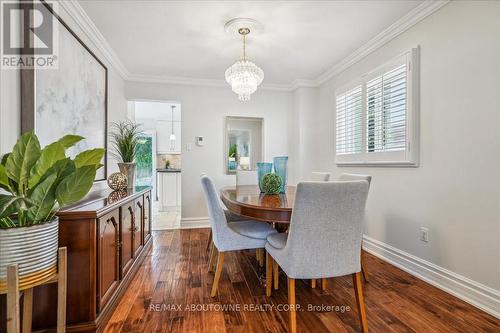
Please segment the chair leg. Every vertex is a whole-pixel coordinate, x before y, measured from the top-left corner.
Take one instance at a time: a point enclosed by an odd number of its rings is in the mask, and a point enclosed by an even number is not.
[[[311,286],[314,290],[316,287],[316,279],[311,279]]]
[[[212,241],[212,230],[210,229],[209,233],[209,237],[206,248],[207,252],[211,247]]]
[[[67,247],[59,248],[58,255],[58,282],[57,311],[57,333],[64,333],[66,329],[66,305],[67,283]]]
[[[262,267],[264,266],[264,260],[265,256],[264,253],[264,249],[256,249],[256,258],[259,266]]]
[[[321,281],[321,288],[322,290],[326,290],[327,288],[327,280],[326,278],[322,278]]]
[[[12,333],[20,333],[20,325],[19,318],[20,320],[19,290],[18,265],[8,265],[7,268],[7,332]]]
[[[211,297],[215,297],[216,296],[219,282],[222,271],[225,253],[226,252],[219,252],[217,262],[217,266],[214,278],[214,280],[211,292]]]
[[[365,309],[363,293],[361,279],[361,274],[362,273],[358,272],[354,274],[352,274],[355,293],[359,316],[361,324],[362,331],[363,333],[367,333],[368,331],[368,326]]]
[[[29,289],[24,290],[23,295],[24,293],[23,300],[23,311],[22,332],[25,333],[31,333],[32,331],[32,316],[33,294],[33,288],[29,288]]]
[[[363,254],[361,251],[361,270],[363,277],[365,283],[369,282],[368,277],[368,272],[366,268],[366,265]]]
[[[271,296],[272,290],[273,278],[272,280],[273,266],[273,259],[269,253],[266,253],[266,296],[269,297]]]
[[[209,261],[208,270],[209,272],[213,272],[215,263],[215,259],[217,255],[218,250],[217,249],[213,243],[212,244],[212,248],[211,246]]]
[[[289,308],[290,318],[290,332],[292,333],[296,333],[297,331],[296,314],[296,310],[295,289],[295,279],[291,278],[288,278],[288,297],[290,309]]]
[[[279,267],[277,261],[273,260],[273,271],[274,289],[277,290],[278,290],[279,284]]]

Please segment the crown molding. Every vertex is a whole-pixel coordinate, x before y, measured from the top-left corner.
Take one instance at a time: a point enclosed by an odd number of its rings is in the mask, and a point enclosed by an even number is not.
[[[315,80],[299,79],[297,79],[293,81],[289,87],[289,91],[293,91],[299,88],[313,88],[318,86],[317,81]]]
[[[447,4],[451,0],[426,0],[423,3],[416,7],[386,29],[370,40],[347,57],[345,58],[315,79],[317,86],[321,85],[330,79],[339,74],[371,53],[404,32]]]
[[[165,76],[143,75],[129,75],[125,80],[129,82],[148,83],[183,85],[201,86],[216,87],[228,87],[228,83],[224,80],[208,79],[195,78],[183,77]],[[265,83],[258,87],[260,90],[283,91],[290,91],[291,86],[287,84],[275,84]]]
[[[283,84],[263,83],[259,88],[263,90],[278,91],[294,91],[295,89],[304,87],[311,88],[318,87],[330,79],[339,74],[371,53],[427,17],[451,1],[449,0],[426,0],[361,47],[326,71],[315,79],[310,80],[302,79],[297,79],[289,84]],[[76,0],[59,1],[59,3],[95,45],[108,61],[117,71],[125,81],[134,82],[201,86],[218,87],[227,87],[227,83],[223,80],[166,76],[143,75],[131,74],[124,65],[116,53],[81,6]]]
[[[82,7],[76,0],[59,0],[58,3],[76,23],[81,30],[85,33],[90,40],[111,65],[125,81],[130,75],[130,73],[121,61],[116,53]]]

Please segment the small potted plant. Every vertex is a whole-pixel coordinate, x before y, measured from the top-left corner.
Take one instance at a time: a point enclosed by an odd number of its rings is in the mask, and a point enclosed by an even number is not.
[[[58,219],[56,214],[61,208],[74,204],[83,198],[91,189],[98,169],[102,166],[100,163],[105,153],[104,149],[92,149],[81,152],[73,159],[66,157],[66,150],[85,138],[75,135],[67,135],[41,149],[37,136],[32,131],[23,134],[16,143],[11,153],[5,154],[0,161],[0,188],[4,191],[0,196],[0,294],[5,292],[6,269],[8,264],[18,264],[20,278],[19,283],[21,291],[52,278],[57,269],[58,231]]]
[[[228,157],[228,167],[230,171],[232,171],[236,170],[237,166],[237,160],[236,162],[237,156],[237,146],[236,144],[232,144],[229,148]]]
[[[111,134],[111,140],[113,147],[112,155],[119,161],[118,166],[121,173],[125,174],[128,180],[127,184],[128,188],[135,188],[135,176],[136,166],[135,159],[140,136],[142,132],[139,125],[129,120],[111,124],[112,129]]]

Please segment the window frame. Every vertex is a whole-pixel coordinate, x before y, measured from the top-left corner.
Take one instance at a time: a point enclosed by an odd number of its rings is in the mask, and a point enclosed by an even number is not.
[[[359,77],[352,81],[335,92],[335,113],[333,118],[335,134],[334,137],[334,153],[336,166],[398,166],[417,167],[419,163],[419,63],[419,47],[416,47],[402,53],[381,65]],[[396,151],[374,152],[367,152],[367,120],[368,116],[367,95],[367,83],[373,79],[384,74],[389,71],[405,63],[406,65],[407,86],[406,109],[406,139],[405,150]],[[337,154],[337,137],[336,128],[337,113],[336,106],[338,97],[360,85],[362,89],[362,152],[349,154]]]

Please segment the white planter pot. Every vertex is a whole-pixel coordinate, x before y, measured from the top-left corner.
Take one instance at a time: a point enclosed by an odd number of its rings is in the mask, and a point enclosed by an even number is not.
[[[122,163],[118,163],[119,168],[121,173],[126,175],[127,179],[127,188],[132,190],[135,186],[135,179],[136,163],[133,163],[129,162],[125,163],[121,162]]]
[[[6,293],[6,282],[7,266],[13,264],[18,264],[19,280],[19,286],[20,290],[27,289],[45,282],[53,278],[57,273],[58,237],[58,217],[49,222],[33,226],[16,228],[0,229],[0,294]]]

